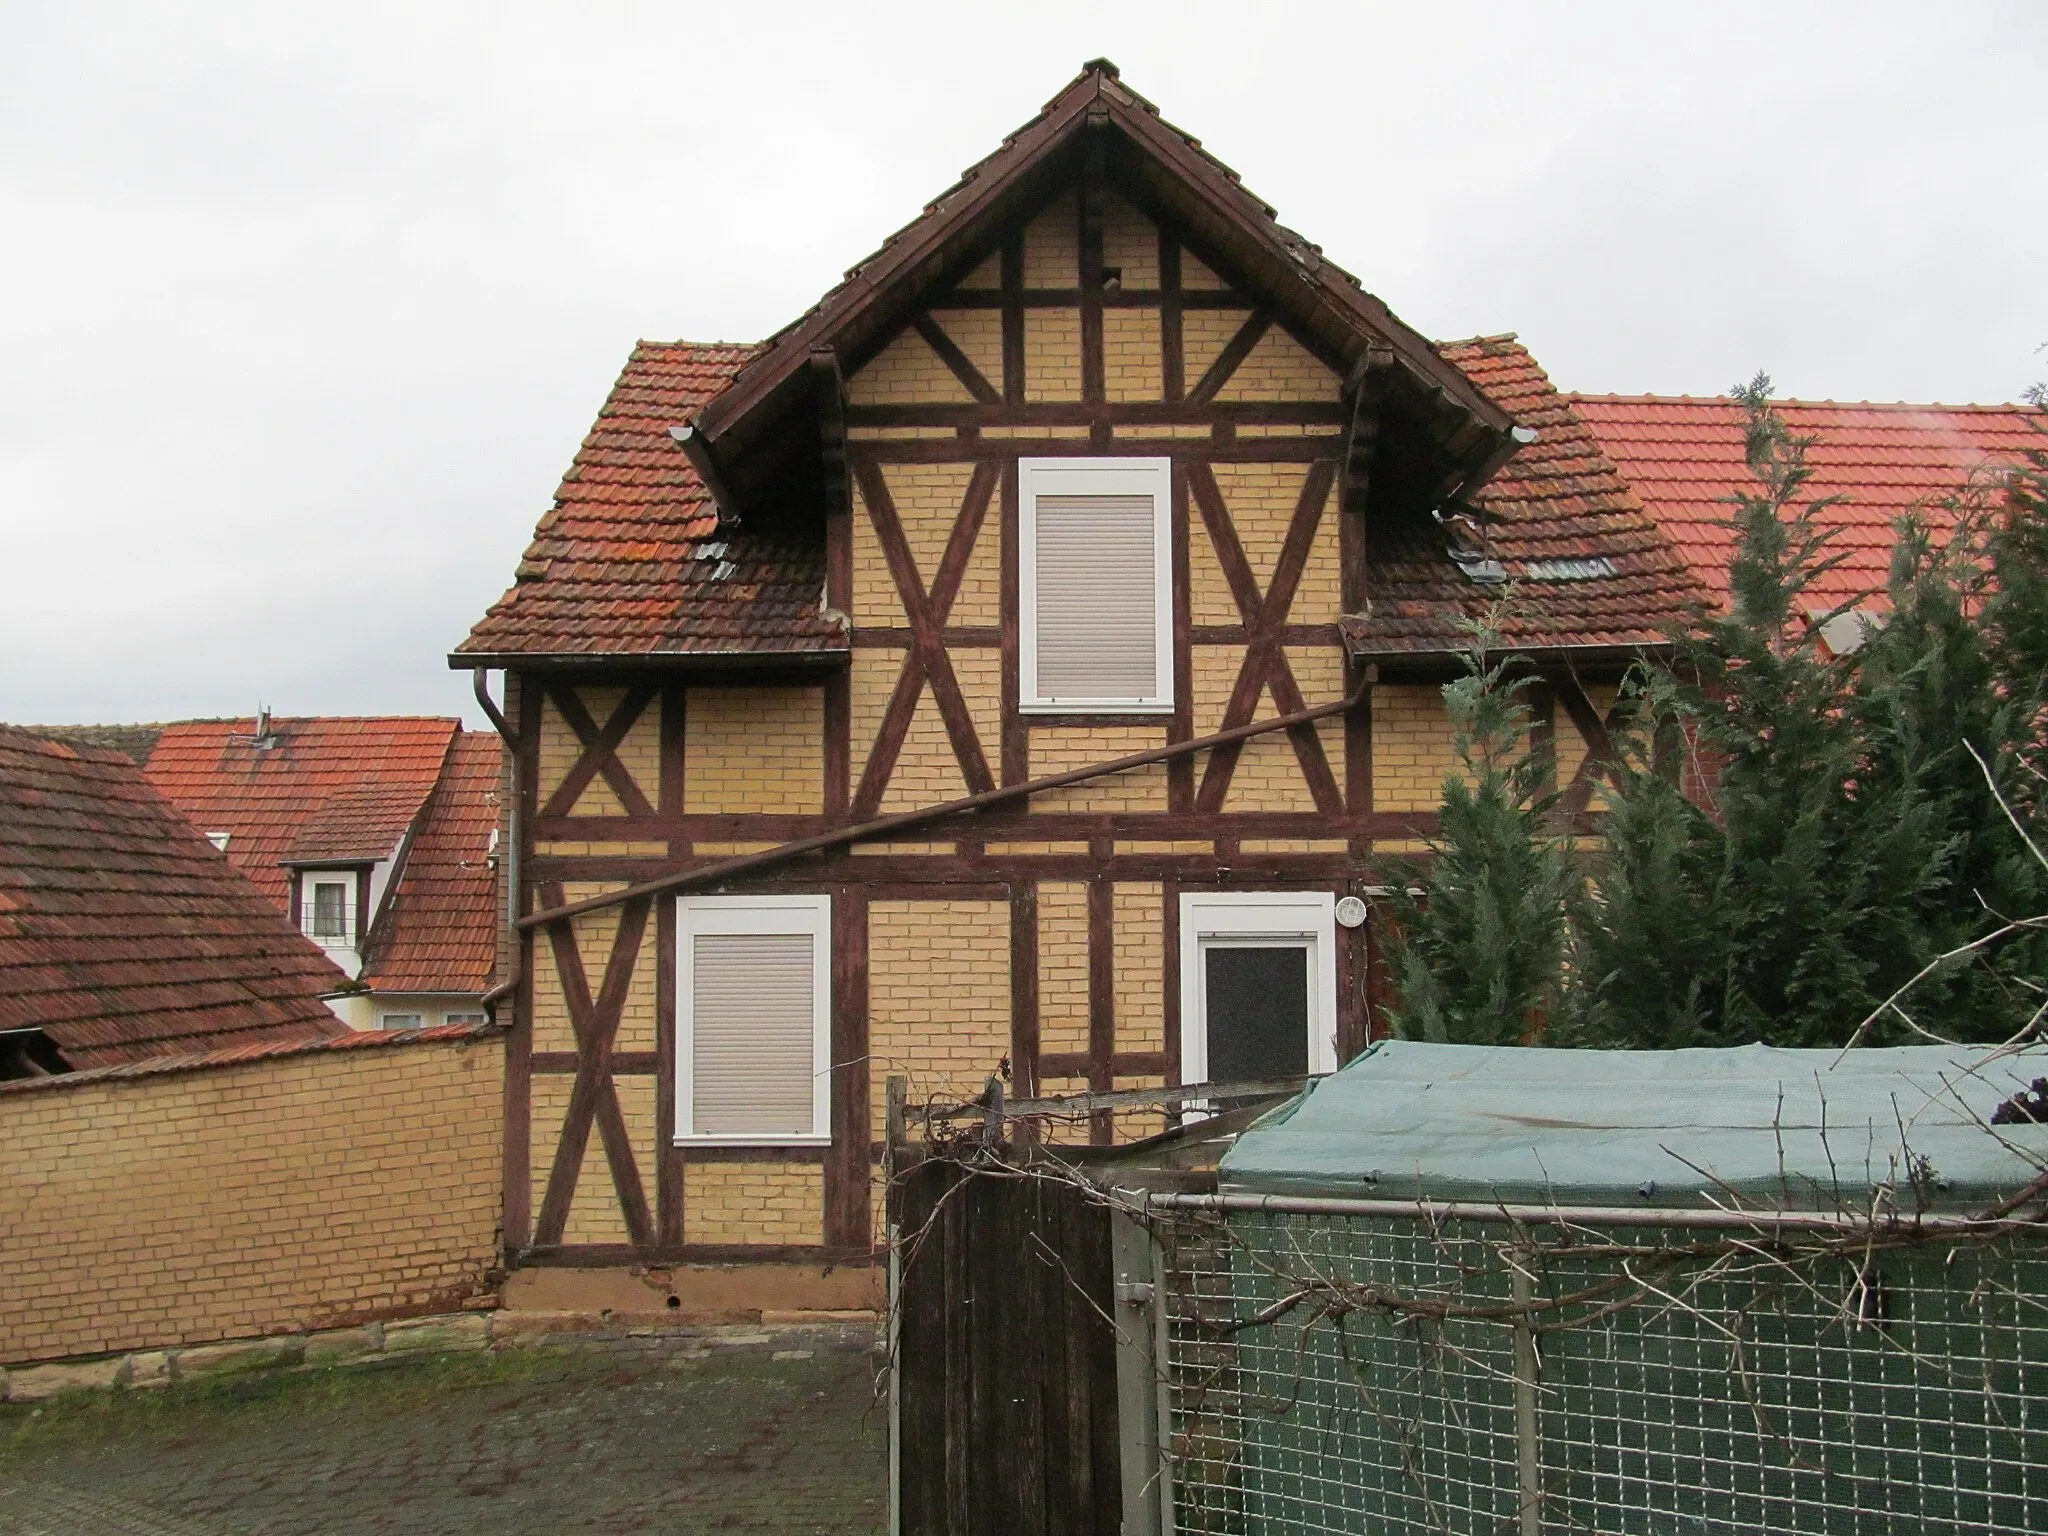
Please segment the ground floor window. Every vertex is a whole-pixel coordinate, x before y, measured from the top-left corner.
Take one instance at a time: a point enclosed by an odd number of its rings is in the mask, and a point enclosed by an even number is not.
[[[1201,893],[1181,895],[1181,1056],[1183,1081],[1245,1082],[1336,1070],[1335,896],[1328,892]]]
[[[822,896],[683,897],[678,899],[676,1016],[676,1138],[699,1143],[754,1145],[827,1141],[830,1133],[830,899]]]

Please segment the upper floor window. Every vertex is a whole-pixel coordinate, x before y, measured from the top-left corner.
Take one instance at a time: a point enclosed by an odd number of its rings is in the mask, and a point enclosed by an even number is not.
[[[1163,458],[1046,458],[1020,461],[1020,571],[1021,709],[1033,712],[1165,713],[1172,710],[1172,594],[1170,570],[1170,462]]]

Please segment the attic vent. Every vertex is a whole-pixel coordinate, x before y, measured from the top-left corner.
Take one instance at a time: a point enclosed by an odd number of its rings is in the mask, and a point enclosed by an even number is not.
[[[1527,562],[1524,568],[1525,579],[1536,581],[1568,582],[1609,578],[1617,574],[1612,561],[1606,557],[1536,560]]]

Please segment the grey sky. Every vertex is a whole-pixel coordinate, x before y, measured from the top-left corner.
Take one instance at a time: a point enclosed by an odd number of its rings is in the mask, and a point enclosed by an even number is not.
[[[753,339],[781,326],[1099,53],[1412,324],[1437,338],[1515,329],[1567,389],[1712,393],[1764,366],[1787,394],[2003,401],[2048,372],[2048,215],[2039,107],[2048,70],[2048,8],[2035,4],[1878,5],[770,5],[100,4],[0,1],[0,720],[105,721],[238,713],[462,712],[468,689],[442,658],[503,585],[634,338]]]

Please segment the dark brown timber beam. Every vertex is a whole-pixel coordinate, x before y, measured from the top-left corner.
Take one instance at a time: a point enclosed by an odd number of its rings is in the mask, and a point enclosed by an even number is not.
[[[1302,725],[1347,711],[1359,702],[1360,694],[1182,742],[1171,743],[1110,761],[989,790],[912,811],[897,813],[788,842],[775,848],[729,858],[521,917],[517,926],[530,929],[649,896],[669,893],[688,887],[714,884],[804,855],[918,827],[958,814],[985,809],[1033,795]]]

